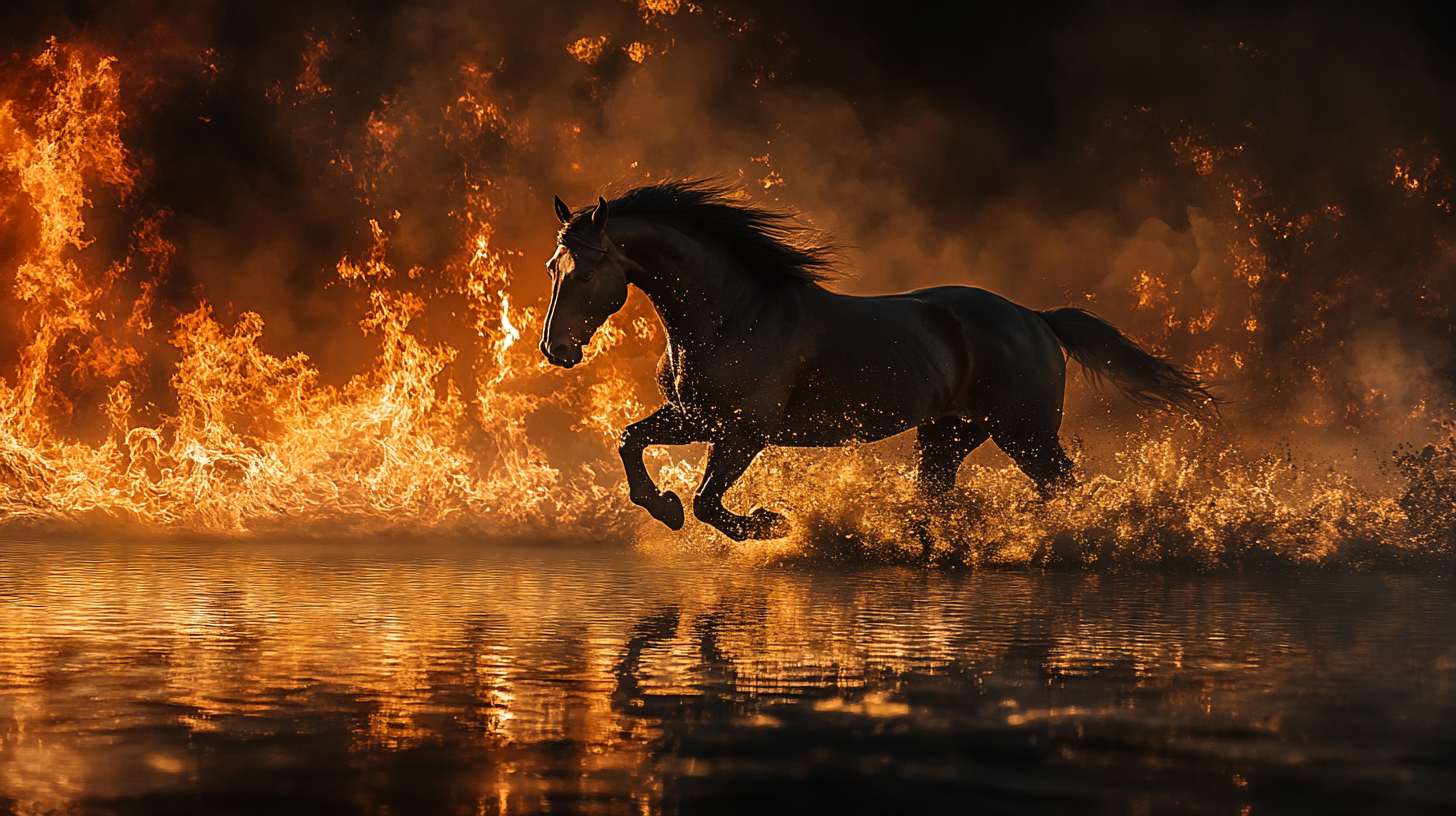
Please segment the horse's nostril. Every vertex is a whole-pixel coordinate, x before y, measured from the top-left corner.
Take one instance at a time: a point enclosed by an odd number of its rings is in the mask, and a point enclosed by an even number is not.
[[[570,359],[571,355],[571,346],[567,343],[559,343],[551,347],[550,356],[558,360],[564,361]]]

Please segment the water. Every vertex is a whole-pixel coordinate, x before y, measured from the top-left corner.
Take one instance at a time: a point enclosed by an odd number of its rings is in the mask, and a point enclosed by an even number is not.
[[[0,557],[0,813],[693,813],[814,812],[997,813],[1435,813],[1456,809],[1456,585],[1447,579],[1402,575],[1179,577],[762,568],[732,560],[669,560],[591,548],[521,549],[392,543],[357,544],[69,545],[7,542]]]

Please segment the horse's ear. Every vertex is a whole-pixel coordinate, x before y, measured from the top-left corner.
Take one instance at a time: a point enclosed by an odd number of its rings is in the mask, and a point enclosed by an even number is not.
[[[599,196],[599,202],[597,206],[593,211],[591,218],[592,224],[597,231],[601,231],[605,227],[609,213],[609,208],[608,203],[604,197]]]
[[[570,208],[561,200],[559,196],[555,196],[555,211],[560,221],[564,224],[570,223],[572,215]]]

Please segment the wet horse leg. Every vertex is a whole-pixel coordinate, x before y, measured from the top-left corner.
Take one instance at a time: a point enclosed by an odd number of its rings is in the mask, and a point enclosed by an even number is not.
[[[661,492],[653,482],[643,462],[643,452],[647,446],[656,444],[665,445],[686,444],[700,440],[689,427],[686,418],[678,407],[668,403],[647,417],[628,426],[624,431],[619,444],[619,453],[622,459],[632,501],[648,510],[653,517],[675,531],[682,528],[685,521],[683,503],[673,491]]]
[[[694,498],[693,511],[698,519],[714,527],[736,541],[779,537],[787,533],[788,525],[783,516],[763,508],[756,508],[748,515],[741,515],[730,512],[722,505],[722,497],[745,471],[764,446],[762,442],[725,441],[714,443],[710,451],[703,480]]]
[[[1074,465],[1059,442],[1058,423],[1036,423],[1023,421],[995,428],[992,433],[997,444],[1035,484],[1043,497],[1048,498],[1075,484]]]
[[[954,485],[959,468],[965,457],[989,437],[989,433],[980,424],[957,417],[944,417],[921,425],[917,428],[916,443],[919,456],[917,483],[922,494],[933,509],[946,495]],[[923,557],[929,560],[936,544],[927,516],[913,523],[912,531],[921,544]]]
[[[927,499],[939,499],[954,486],[959,467],[966,456],[989,437],[989,432],[978,424],[958,417],[945,417],[920,425],[917,429],[917,447],[919,454],[918,485]]]

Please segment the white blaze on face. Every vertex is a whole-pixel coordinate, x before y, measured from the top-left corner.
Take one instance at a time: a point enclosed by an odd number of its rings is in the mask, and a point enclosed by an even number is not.
[[[574,259],[570,252],[562,245],[558,244],[553,255],[546,265],[552,282],[552,289],[548,312],[543,328],[543,334],[541,346],[543,353],[547,352],[553,344],[553,328],[562,282],[574,269]]]
[[[554,253],[547,265],[548,269],[552,274],[553,279],[559,280],[563,276],[574,270],[574,259],[568,250],[563,246],[558,244]]]

